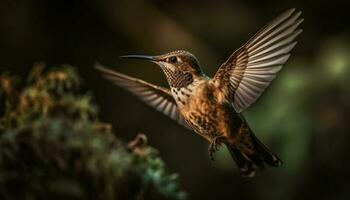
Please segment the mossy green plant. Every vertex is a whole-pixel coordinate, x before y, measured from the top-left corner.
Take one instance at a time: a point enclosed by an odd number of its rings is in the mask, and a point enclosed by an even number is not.
[[[186,193],[179,189],[177,175],[166,172],[164,163],[160,157],[157,150],[147,145],[147,138],[142,133],[126,145],[117,138],[113,132],[110,124],[98,121],[97,106],[93,104],[91,95],[79,93],[80,78],[72,66],[63,66],[44,72],[44,64],[38,64],[33,69],[27,81],[22,88],[13,83],[14,77],[8,74],[0,74],[0,96],[3,107],[0,120],[0,199],[138,199],[172,199],[181,200],[186,199]]]

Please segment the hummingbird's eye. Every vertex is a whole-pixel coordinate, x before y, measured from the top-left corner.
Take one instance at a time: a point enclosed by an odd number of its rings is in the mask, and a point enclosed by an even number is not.
[[[176,56],[173,56],[169,58],[168,61],[172,63],[176,63],[178,60]]]

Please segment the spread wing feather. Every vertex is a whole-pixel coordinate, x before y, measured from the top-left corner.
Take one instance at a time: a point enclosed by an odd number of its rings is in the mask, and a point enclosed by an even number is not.
[[[221,90],[229,101],[232,102],[236,112],[241,112],[255,102],[281,69],[283,65],[288,59],[290,55],[290,52],[296,44],[295,38],[303,31],[301,29],[297,29],[304,19],[299,19],[301,12],[295,12],[295,9],[291,9],[282,14],[263,28],[256,34],[244,45],[232,54],[225,63],[222,64],[215,75],[213,81]]]
[[[165,88],[151,84],[142,80],[125,75],[115,71],[109,69],[100,64],[96,64],[95,67],[102,72],[103,72],[103,76],[111,81],[115,84],[125,89],[141,99],[143,101],[157,110],[168,116],[172,119],[176,121],[180,124],[188,128],[186,123],[179,112],[176,103],[171,94],[169,90]]]

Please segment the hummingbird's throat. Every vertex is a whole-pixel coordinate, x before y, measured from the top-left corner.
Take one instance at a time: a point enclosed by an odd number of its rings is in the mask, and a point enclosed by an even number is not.
[[[175,88],[180,89],[189,85],[192,83],[193,83],[193,76],[190,72],[186,72],[178,70],[174,70],[167,67],[164,67],[162,68],[165,74],[169,84],[172,88]]]
[[[191,96],[193,95],[194,89],[194,84],[190,84],[186,86],[181,88],[171,87],[171,91],[173,96],[179,107],[180,106],[186,105],[186,104]]]
[[[199,94],[202,90],[204,85],[205,86],[207,82],[208,84],[208,79],[204,78],[199,78],[194,77],[194,80],[189,84],[184,87],[179,88],[173,87],[171,87],[171,92],[174,99],[179,107],[186,105],[196,97],[198,97]]]

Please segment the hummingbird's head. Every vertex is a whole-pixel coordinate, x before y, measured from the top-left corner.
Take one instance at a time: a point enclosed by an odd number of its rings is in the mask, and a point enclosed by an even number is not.
[[[197,59],[194,55],[186,51],[180,50],[175,51],[161,55],[155,56],[133,55],[122,56],[121,58],[136,59],[141,59],[150,61],[155,63],[159,65],[166,76],[170,86],[172,87],[179,88],[184,87],[192,83],[195,79],[204,75]]]

